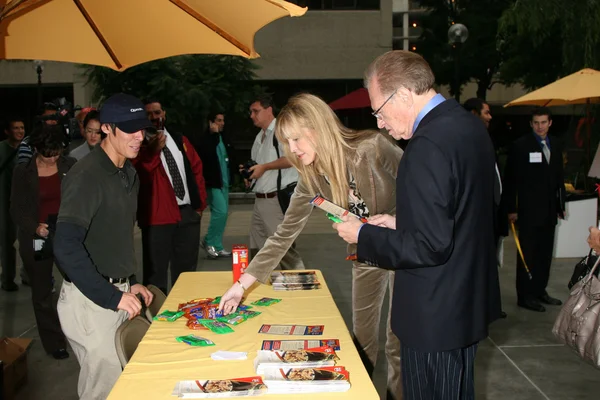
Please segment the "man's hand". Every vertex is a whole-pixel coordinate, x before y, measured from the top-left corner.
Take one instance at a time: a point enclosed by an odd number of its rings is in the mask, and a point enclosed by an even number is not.
[[[242,299],[244,292],[243,288],[237,283],[235,283],[222,295],[218,310],[223,312],[224,315],[227,315],[235,311]]]
[[[144,300],[145,305],[148,306],[152,303],[154,295],[144,286],[140,284],[136,284],[132,286],[131,285],[130,292],[135,295],[140,294]]]
[[[363,224],[361,221],[354,217],[345,216],[341,218],[344,222],[340,223],[334,223],[333,228],[338,231],[338,235],[345,241],[350,244],[354,244],[358,242],[358,233],[360,228]]]
[[[219,126],[215,123],[211,121],[209,121],[209,128],[212,133],[218,133],[219,131]]]
[[[508,219],[510,223],[514,223],[516,222],[518,218],[518,214],[516,213],[511,213],[509,214],[508,215]]]
[[[396,228],[396,218],[393,216],[386,214],[378,214],[368,218],[368,222],[369,224],[387,228],[395,230]]]
[[[265,164],[258,164],[249,168],[249,171],[252,172],[250,179],[259,179],[267,170]]]
[[[592,225],[589,229],[590,234],[588,237],[587,241],[589,245],[595,252],[600,254],[600,230],[597,228],[593,226]]]
[[[118,310],[122,310],[127,312],[129,316],[128,319],[130,320],[134,318],[140,314],[142,306],[140,301],[137,297],[135,293],[123,292],[122,297],[117,307]]]
[[[166,137],[163,132],[159,132],[154,135],[148,142],[148,146],[153,152],[158,153],[164,148],[166,144]]]
[[[48,224],[43,223],[39,223],[38,227],[36,229],[36,234],[41,237],[46,238],[48,237],[49,233],[48,229]]]

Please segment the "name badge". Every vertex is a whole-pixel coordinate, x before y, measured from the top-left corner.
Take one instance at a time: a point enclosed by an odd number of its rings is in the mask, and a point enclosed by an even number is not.
[[[529,162],[532,163],[541,163],[542,161],[542,153],[540,152],[530,152],[529,155]]]

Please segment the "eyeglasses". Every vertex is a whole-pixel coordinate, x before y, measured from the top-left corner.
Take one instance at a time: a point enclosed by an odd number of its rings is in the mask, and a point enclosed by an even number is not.
[[[381,116],[380,112],[383,108],[396,93],[397,92],[397,88],[385,101],[376,111],[372,112],[372,115],[377,119],[382,119],[382,114]]]

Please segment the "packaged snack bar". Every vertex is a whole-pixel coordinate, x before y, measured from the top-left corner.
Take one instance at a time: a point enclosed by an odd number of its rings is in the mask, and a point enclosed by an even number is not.
[[[247,310],[240,310],[235,313],[235,314],[244,316],[249,319],[257,316],[261,314],[261,312]]]
[[[206,306],[192,309],[189,314],[197,319],[215,319],[223,316],[223,313],[218,311],[218,304],[213,304]]]
[[[185,314],[181,311],[168,311],[166,310],[161,313],[157,314],[153,319],[153,320],[160,321],[164,321],[173,322]]]
[[[241,315],[231,314],[226,316],[217,318],[217,321],[223,322],[228,324],[231,325],[238,325],[248,319],[249,318],[243,315]]]
[[[222,322],[214,320],[202,319],[204,320],[198,320],[199,324],[200,323],[209,329],[213,332],[220,334],[223,334],[230,333],[234,332],[232,328],[229,327],[229,326]]]
[[[186,312],[191,309],[197,307],[201,307],[207,304],[210,304],[213,300],[213,298],[198,298],[200,299],[195,299],[188,302],[179,304],[178,309],[180,311],[186,311]]]
[[[252,306],[240,304],[241,305],[238,305],[237,309],[240,310],[248,310],[252,308]]]
[[[185,343],[192,346],[203,346],[201,347],[209,346],[213,346],[216,344],[215,343],[208,339],[194,335],[189,335],[185,336],[180,336],[175,338],[179,342]]]
[[[186,325],[189,329],[198,330],[208,330],[208,328],[207,328],[196,320],[195,319],[191,319],[187,321]]]
[[[281,301],[281,299],[277,299],[264,297],[256,301],[251,303],[252,305],[261,306],[269,306],[273,304],[275,304]]]

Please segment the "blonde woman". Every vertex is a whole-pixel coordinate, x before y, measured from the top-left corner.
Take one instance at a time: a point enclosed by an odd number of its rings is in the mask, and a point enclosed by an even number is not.
[[[318,97],[308,94],[300,94],[290,99],[277,118],[276,137],[284,146],[286,156],[298,171],[300,178],[283,221],[275,233],[252,260],[245,274],[221,297],[220,309],[227,313],[235,311],[246,289],[256,282],[267,283],[270,275],[304,227],[313,209],[310,200],[318,193],[361,217],[366,217],[384,213],[395,214],[395,180],[402,150],[380,133],[376,131],[354,131],[343,126],[329,106]],[[353,332],[367,366],[371,373],[376,361],[379,347],[378,330],[384,296],[389,287],[391,297],[394,272],[354,262],[352,299],[353,313]],[[388,313],[387,339],[385,349],[388,365],[388,389],[393,398],[401,399],[400,343],[390,329]],[[348,254],[355,253],[356,247],[352,245],[348,247]]]

